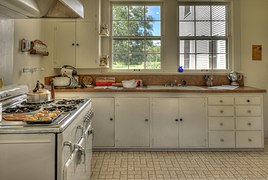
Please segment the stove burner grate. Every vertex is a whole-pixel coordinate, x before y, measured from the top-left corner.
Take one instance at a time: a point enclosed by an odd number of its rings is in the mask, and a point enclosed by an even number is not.
[[[19,106],[19,105],[14,107],[8,108],[7,108],[2,112],[7,113],[27,113],[36,111],[41,109],[41,106],[39,105],[27,105]]]
[[[77,109],[77,107],[73,105],[70,105],[66,106],[57,106],[45,107],[44,110],[51,111],[59,110],[60,111],[65,112],[69,112]]]
[[[56,104],[61,105],[77,105],[84,102],[86,100],[82,99],[69,99],[71,100],[67,99],[63,99],[58,101],[57,100]]]

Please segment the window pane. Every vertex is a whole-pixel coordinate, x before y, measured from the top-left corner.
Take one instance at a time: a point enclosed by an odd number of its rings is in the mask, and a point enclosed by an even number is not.
[[[179,20],[194,20],[194,6],[179,6]]]
[[[226,69],[227,67],[227,63],[226,54],[217,54],[213,56],[213,63],[214,69]]]
[[[145,50],[148,52],[160,53],[161,51],[161,40],[146,40],[146,45],[145,49],[146,48]]]
[[[196,22],[196,36],[209,36],[211,35],[210,30],[210,22]]]
[[[130,36],[144,36],[144,21],[131,21],[130,20],[129,25]]]
[[[146,6],[145,9],[145,19],[148,20],[160,20],[161,18],[160,6]]]
[[[113,36],[128,36],[128,22],[126,21],[113,21],[113,26],[112,30]]]
[[[145,24],[146,32],[146,36],[160,36],[161,28],[160,21],[155,21],[157,22],[153,21],[155,22],[150,22],[146,21]]]
[[[193,40],[181,40],[180,43],[180,53],[195,53],[195,41]]]
[[[198,53],[209,53],[210,51],[209,46],[209,42],[211,41],[205,40],[200,40],[196,41],[196,46],[197,50],[195,51]]]
[[[212,22],[212,36],[226,36],[226,22]]]
[[[209,69],[209,59],[210,55],[208,54],[197,54],[197,65],[196,69]]]
[[[147,59],[145,63],[147,64],[145,65],[146,69],[160,69],[161,67],[161,61],[160,54],[147,54]]]
[[[142,39],[136,39],[134,40],[130,40],[129,43],[129,47],[130,53],[137,52],[144,52],[144,40]]]
[[[128,69],[128,54],[113,54],[113,68],[116,69]]]
[[[129,9],[129,20],[137,20],[141,21],[144,20],[144,6],[130,6]]]
[[[113,17],[112,15],[113,20],[128,20],[128,6],[113,6]]]
[[[215,40],[213,44],[216,45],[216,48],[213,49],[217,49],[212,53],[225,53],[223,54],[227,53],[227,48],[226,50],[227,42],[224,40],[217,40],[216,42]]]
[[[128,51],[128,41],[126,38],[125,40],[119,39],[113,39],[113,53],[127,53]]]
[[[212,6],[212,20],[221,20],[225,21],[226,19],[226,7],[224,6]]]
[[[196,6],[196,20],[210,20],[210,6]]]
[[[180,54],[180,66],[183,66],[184,69],[194,69],[196,68],[195,59],[196,61],[195,57],[197,57],[193,54]]]
[[[143,53],[132,53],[134,54],[130,54],[130,62],[129,69],[144,69],[144,64],[145,58]]]
[[[179,25],[179,35],[182,36],[194,36],[194,27],[195,29],[194,24],[194,22],[180,22]]]

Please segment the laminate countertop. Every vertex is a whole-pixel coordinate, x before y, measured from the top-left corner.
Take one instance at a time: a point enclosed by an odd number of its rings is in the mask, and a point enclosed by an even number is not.
[[[151,85],[149,86],[139,87],[131,89],[121,87],[105,86],[88,87],[84,88],[55,88],[55,92],[149,92],[163,92],[184,93],[266,93],[266,91],[267,90],[258,88],[245,86],[238,87],[226,86],[216,86],[212,87],[202,86],[182,86],[176,87],[178,86],[171,87],[167,87],[159,85]]]

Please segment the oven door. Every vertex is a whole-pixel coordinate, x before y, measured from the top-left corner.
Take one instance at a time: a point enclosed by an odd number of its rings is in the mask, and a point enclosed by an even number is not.
[[[81,139],[78,144],[76,144],[74,145],[74,149],[71,155],[65,164],[63,170],[63,180],[85,180],[90,178],[90,177],[86,175],[86,155],[85,151],[86,143],[85,138],[81,138]]]

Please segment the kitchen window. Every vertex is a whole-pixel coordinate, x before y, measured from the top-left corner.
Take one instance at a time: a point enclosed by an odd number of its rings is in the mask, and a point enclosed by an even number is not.
[[[179,58],[180,66],[183,66],[187,70],[224,70],[228,69],[229,61],[229,55],[228,50],[230,39],[228,28],[228,11],[228,4],[224,3],[179,3],[179,9],[178,13],[179,17],[179,30],[178,34],[179,38]]]
[[[162,40],[161,33],[162,29],[161,6],[160,4],[125,2],[127,3],[112,3],[111,7],[112,19],[112,35],[112,42],[112,69],[119,70],[161,70],[161,58]]]

